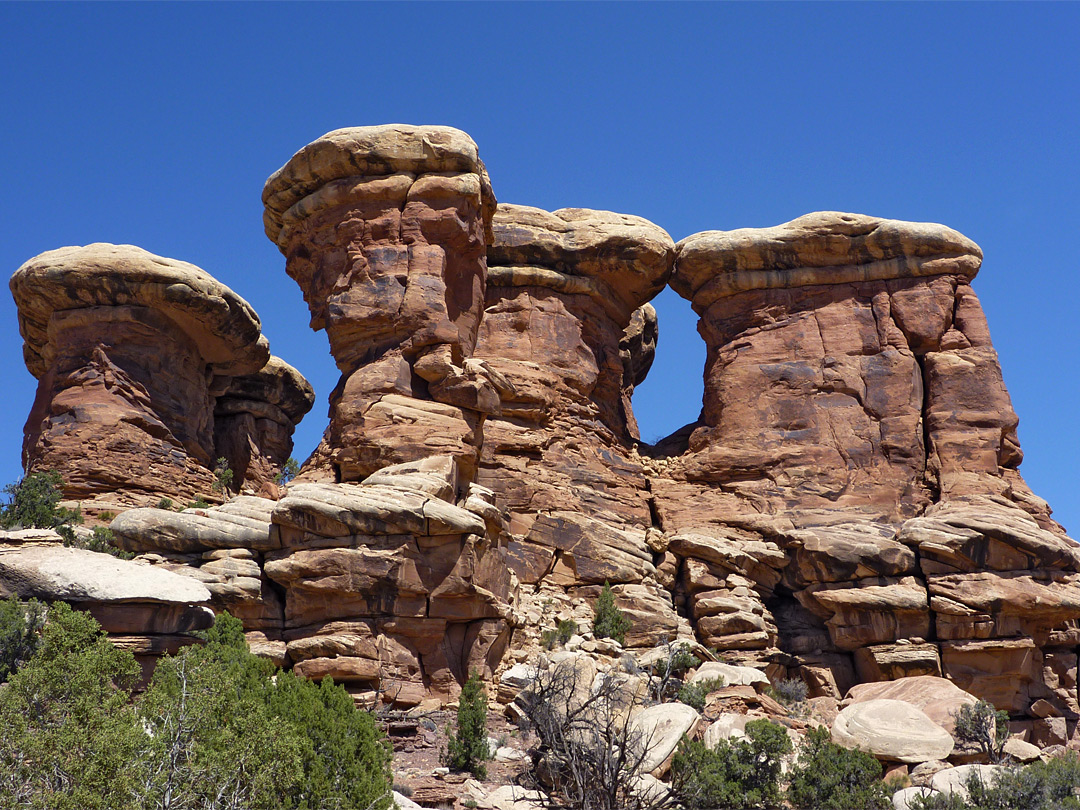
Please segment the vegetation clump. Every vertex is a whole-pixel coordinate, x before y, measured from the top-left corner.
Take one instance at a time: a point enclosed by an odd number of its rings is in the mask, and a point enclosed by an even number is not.
[[[544,631],[541,635],[541,642],[545,649],[550,650],[560,647],[566,644],[578,630],[578,626],[573,620],[567,619],[563,619],[558,622],[556,628]]]
[[[800,747],[797,762],[791,770],[787,796],[789,803],[800,810],[887,810],[891,805],[889,790],[881,780],[882,766],[870,753],[845,748],[832,742],[829,730],[820,728],[810,728]]]
[[[486,778],[486,767],[483,762],[491,758],[487,737],[487,699],[479,674],[474,672],[470,675],[463,688],[459,701],[456,726],[449,738],[445,756],[446,762],[451,768],[461,771],[467,771],[482,779]]]
[[[41,632],[44,627],[46,614],[45,606],[34,598],[24,603],[13,596],[0,602],[0,684],[4,683],[19,667],[34,655],[41,643]]]
[[[721,677],[704,679],[693,683],[684,684],[677,693],[677,700],[692,707],[700,712],[704,710],[706,700],[709,694],[725,687],[725,680]]]
[[[179,655],[161,658],[146,693],[134,699],[132,690],[141,670],[131,653],[114,647],[90,615],[57,603],[51,606],[38,649],[18,668],[0,694],[0,807],[55,808],[59,810],[133,810],[144,808],[222,808],[260,810],[307,810],[320,807],[390,808],[390,751],[372,716],[356,710],[350,696],[328,678],[319,685],[280,671],[248,651],[240,622],[224,613],[205,635],[205,644],[186,647]]]
[[[73,547],[111,555],[120,559],[133,559],[136,554],[121,549],[116,545],[114,533],[109,528],[102,526],[96,526],[89,538],[78,535],[73,532],[63,538],[63,546],[68,547]]]
[[[672,763],[672,788],[680,803],[689,810],[712,810],[716,808],[730,808],[734,810],[747,810],[779,808],[783,799],[780,783],[782,761],[792,752],[792,744],[784,727],[766,720],[752,720],[745,725],[745,738],[723,740],[712,750],[702,742],[684,738],[680,743]]]
[[[213,472],[215,479],[211,487],[213,492],[227,494],[230,490],[232,486],[234,478],[234,474],[229,465],[228,459],[224,457],[220,457],[216,460]]]
[[[972,704],[964,704],[954,715],[956,737],[961,741],[977,745],[994,764],[1001,761],[1003,748],[1009,737],[1009,717],[1007,712],[997,711],[993,705],[982,699]]]
[[[606,581],[597,602],[593,628],[594,635],[598,638],[610,638],[625,645],[625,637],[632,625],[631,620],[621,611],[616,607],[614,595],[609,583]]]
[[[63,480],[57,471],[29,473],[16,483],[7,485],[3,490],[8,499],[0,508],[0,528],[7,529],[30,528],[55,528],[64,538],[72,536],[71,524],[82,524],[82,516],[78,511],[61,507]]]
[[[284,463],[280,471],[275,476],[275,483],[283,486],[293,480],[299,473],[300,467],[296,459],[290,456]]]

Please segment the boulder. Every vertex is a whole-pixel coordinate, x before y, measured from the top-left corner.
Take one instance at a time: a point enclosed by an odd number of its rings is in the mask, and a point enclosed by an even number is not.
[[[640,766],[641,772],[661,777],[665,774],[670,766],[670,759],[683,735],[691,733],[700,721],[700,715],[694,708],[680,703],[669,703],[653,706],[643,710],[632,719],[631,733],[639,739],[645,753]]]
[[[712,679],[722,678],[726,686],[742,685],[750,685],[763,690],[770,685],[768,677],[761,671],[753,667],[732,665],[719,662],[704,662],[689,678],[686,683],[693,684]]]
[[[882,699],[902,701],[921,710],[933,721],[951,733],[955,733],[955,715],[963,705],[975,705],[977,698],[961,689],[952,682],[943,678],[929,675],[902,678],[886,682],[857,684],[848,691],[846,701],[851,705]]]
[[[917,799],[926,799],[941,794],[927,787],[909,787],[896,791],[893,795],[891,800],[894,810],[915,810]]]
[[[942,770],[935,774],[931,780],[930,788],[947,796],[955,795],[965,802],[970,798],[967,788],[968,781],[972,779],[979,780],[985,787],[992,787],[997,775],[1005,770],[1003,766],[982,764],[968,764]]]
[[[865,749],[879,759],[912,763],[921,763],[929,760],[944,759],[952,752],[954,745],[952,736],[917,707],[902,701],[889,699],[875,699],[850,705],[842,710],[832,725],[832,740],[843,747]]]

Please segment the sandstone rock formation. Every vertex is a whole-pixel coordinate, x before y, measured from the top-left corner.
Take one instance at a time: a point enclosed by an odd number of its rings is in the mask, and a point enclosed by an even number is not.
[[[486,251],[495,199],[474,142],[464,133],[451,128],[389,125],[336,130],[303,148],[267,181],[263,192],[266,232],[286,256],[286,271],[300,285],[311,312],[311,327],[325,330],[342,378],[331,396],[330,423],[324,444],[314,459],[332,480],[356,481],[389,464],[412,461],[430,455],[451,454],[470,479],[478,458],[484,416],[499,408],[495,385],[483,365],[470,362],[484,301]]]
[[[973,286],[982,257],[978,245],[947,226],[818,212],[772,228],[704,232],[674,243],[662,229],[638,217],[601,211],[497,205],[475,142],[455,128],[391,125],[336,130],[303,148],[268,180],[263,193],[266,233],[279,247],[341,372],[324,440],[284,496],[271,485],[294,424],[311,405],[311,391],[293,370],[266,355],[253,314],[233,295],[169,261],[97,247],[32,261],[13,278],[30,368],[43,379],[27,442],[36,464],[70,467],[78,487],[154,491],[148,479],[184,480],[205,491],[208,460],[224,454],[253,496],[207,510],[127,512],[112,524],[122,544],[152,562],[206,582],[216,606],[238,613],[260,650],[311,678],[327,675],[408,706],[430,695],[448,698],[471,668],[497,680],[505,703],[525,686],[545,630],[572,621],[573,655],[617,656],[623,647],[587,632],[604,582],[633,623],[625,644],[639,652],[676,638],[727,667],[752,667],[747,683],[796,675],[831,706],[857,684],[843,722],[897,696],[937,713],[978,697],[1010,711],[1018,731],[1037,744],[1067,743],[1080,716],[1076,677],[1080,633],[1080,550],[1021,479],[1017,423]],[[653,360],[659,327],[649,301],[668,283],[693,305],[707,350],[701,418],[651,447],[640,443],[631,403]],[[140,363],[152,343],[179,379],[169,397]],[[75,457],[68,436],[131,459],[125,470]]]
[[[195,265],[156,256],[131,245],[94,244],[48,251],[26,262],[13,275],[10,286],[17,305],[27,367],[39,380],[36,400],[26,423],[23,460],[28,471],[56,469],[64,476],[66,498],[83,499],[102,493],[120,494],[131,501],[146,501],[163,495],[186,499],[211,492],[215,458],[215,398],[225,393],[234,377],[259,373],[270,357],[257,315],[244,300]],[[267,448],[278,455],[280,446]]]
[[[373,695],[378,692],[397,705],[414,705],[429,697],[452,698],[471,670],[491,679],[509,642],[511,581],[504,557],[501,517],[493,507],[491,493],[465,483],[465,497],[457,499],[460,482],[454,458],[445,455],[383,469],[360,484],[301,483],[293,485],[279,502],[240,496],[217,508],[176,513],[158,509],[134,509],[117,516],[111,526],[122,548],[142,553],[139,559],[200,580],[209,588],[215,609],[226,609],[243,620],[252,648],[309,678],[332,677],[358,694]]]
[[[273,355],[263,368],[254,373],[233,378],[228,387],[215,403],[214,420],[215,456],[226,458],[240,489],[251,489],[255,494],[276,498],[278,494],[276,477],[291,454],[293,445],[292,436],[295,427],[311,409],[315,400],[314,391],[306,379],[294,368]]]
[[[188,632],[208,628],[214,624],[214,614],[209,607],[210,593],[196,581],[153,567],[115,558],[110,555],[60,546],[58,536],[40,536],[28,543],[24,537],[10,538],[8,532],[0,532],[0,599],[15,596],[24,600],[32,598],[48,602],[63,601],[80,610],[88,611],[101,625],[115,644],[131,651],[143,667],[144,679],[148,679],[159,656],[175,653],[196,640]]]

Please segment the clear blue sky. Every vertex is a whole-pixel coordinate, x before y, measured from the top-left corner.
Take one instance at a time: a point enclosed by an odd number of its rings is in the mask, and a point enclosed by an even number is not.
[[[1080,401],[1077,310],[1080,137],[1080,4],[1064,4],[451,4],[0,4],[1,263],[8,273],[44,249],[96,241],[124,242],[198,264],[248,299],[260,314],[273,349],[310,378],[320,400],[297,434],[297,458],[306,457],[326,425],[326,397],[337,380],[324,335],[309,331],[306,307],[277,250],[262,233],[260,194],[264,179],[302,146],[333,128],[391,122],[449,124],[469,132],[478,143],[499,200],[551,208],[575,205],[647,216],[678,239],[701,230],[774,225],[810,211],[830,209],[950,224],[979,243],[987,256],[975,286],[987,312],[1020,423],[1026,479],[1078,535],[1076,402]],[[662,436],[697,417],[704,350],[687,303],[668,291],[657,300],[662,336],[653,372],[634,398],[645,439]],[[21,433],[36,384],[23,365],[14,305],[1,296],[0,336],[6,392],[0,425],[0,483],[19,477]]]

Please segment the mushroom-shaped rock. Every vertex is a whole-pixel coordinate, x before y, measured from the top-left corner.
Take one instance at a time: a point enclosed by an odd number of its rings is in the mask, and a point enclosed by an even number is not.
[[[778,226],[727,231],[707,231],[690,236],[678,243],[679,259],[671,286],[682,296],[691,300],[699,314],[719,298],[750,290],[841,284],[912,277],[952,275],[971,280],[981,264],[982,249],[958,232],[940,224],[908,222],[840,212],[815,212]]]
[[[622,437],[629,421],[636,432],[629,409],[629,394],[648,369],[649,344],[655,342],[655,314],[638,311],[639,328],[627,336],[636,312],[663,288],[671,272],[674,245],[667,233],[642,217],[583,209],[563,209],[551,212],[527,206],[499,204],[493,223],[495,241],[488,250],[488,282],[487,303],[476,354],[513,384],[502,392],[503,408],[513,416],[544,420],[576,400],[588,400],[611,430]]]
[[[687,478],[724,484],[774,503],[776,509],[857,507],[894,523],[922,512],[937,492],[939,481],[947,492],[1004,494],[1006,470],[1019,464],[1016,424],[982,312],[970,286],[983,257],[977,244],[944,225],[896,221],[855,214],[821,211],[772,228],[703,232],[681,240],[670,285],[693,304],[708,348],[702,418],[685,440],[690,452],[680,463]],[[981,483],[971,477],[989,476],[998,480]]]
[[[190,497],[209,490],[213,457],[213,380],[259,370],[270,356],[256,314],[241,297],[194,265],[154,255],[131,245],[94,244],[48,251],[23,264],[9,282],[18,310],[27,368],[39,379],[37,396],[25,428],[24,461],[29,469],[57,469],[65,479],[65,494],[73,499],[110,491]]]
[[[495,201],[487,174],[470,136],[454,128],[394,124],[336,130],[306,146],[267,181],[263,194],[266,232],[285,254],[287,273],[299,283],[311,312],[311,327],[326,330],[342,379],[331,396],[330,427],[317,457],[337,469],[339,480],[357,480],[384,466],[451,451],[467,471],[475,467],[482,414],[498,409],[498,397],[482,368],[465,366],[475,344],[484,298],[486,251]]]
[[[315,398],[311,385],[299,372],[279,357],[271,356],[264,367],[255,373],[233,378],[225,392],[217,398],[215,406],[215,458],[224,457],[234,474],[234,481],[241,489],[248,488],[261,494],[276,495],[276,477],[291,454],[293,447],[292,435],[296,426],[311,409]]]
[[[845,747],[866,750],[880,759],[914,763],[947,758],[954,748],[954,740],[948,732],[913,705],[897,700],[877,699],[851,705],[842,710],[832,724],[832,740]]]

